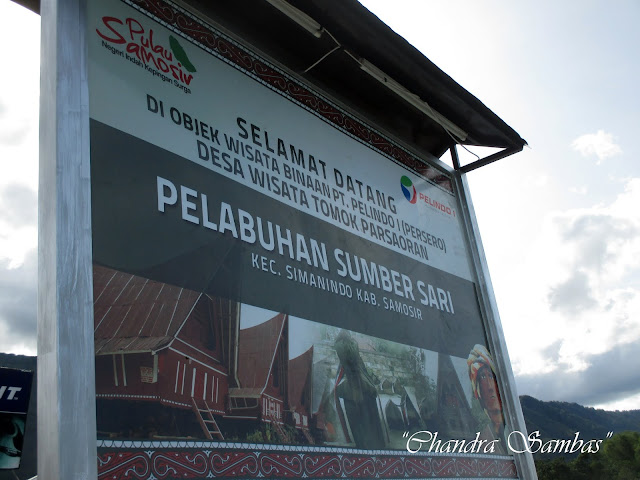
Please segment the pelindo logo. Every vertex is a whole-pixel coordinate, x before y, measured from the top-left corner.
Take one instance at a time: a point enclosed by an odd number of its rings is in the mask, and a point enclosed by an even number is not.
[[[402,191],[405,197],[411,204],[415,204],[417,200],[417,195],[416,190],[411,180],[406,176],[402,176],[400,182]]]

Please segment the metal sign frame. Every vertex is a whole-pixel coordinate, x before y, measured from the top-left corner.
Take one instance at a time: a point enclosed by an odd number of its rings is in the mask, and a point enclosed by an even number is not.
[[[498,382],[502,396],[506,423],[510,425],[512,430],[518,430],[527,436],[527,432],[521,406],[515,386],[516,384],[511,365],[486,258],[471,197],[466,173],[460,172],[455,172],[456,189],[459,193],[466,228],[479,288],[479,298],[481,305],[489,347],[493,353],[499,375]],[[523,479],[538,479],[533,458],[530,453],[513,455],[519,473]],[[514,436],[514,445],[520,450],[525,450],[521,436]],[[455,162],[459,162],[456,146],[451,146],[451,155]]]
[[[39,217],[38,362],[38,474],[41,479],[75,478],[82,479],[97,479],[97,469],[92,268],[91,206],[87,65],[87,0],[49,0],[42,3]],[[489,345],[497,365],[499,386],[503,399],[505,419],[512,429],[526,432],[486,261],[464,171],[457,171],[445,166],[454,180],[478,285],[478,295]],[[519,477],[525,479],[537,479],[531,454],[514,455]],[[451,150],[454,166],[459,163],[454,145]]]

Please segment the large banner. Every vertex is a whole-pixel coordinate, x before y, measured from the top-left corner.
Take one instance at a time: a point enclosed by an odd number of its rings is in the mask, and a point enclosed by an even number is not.
[[[91,0],[89,11],[89,71],[96,368],[100,471],[111,478],[133,469],[140,478],[197,478],[201,476],[397,476],[399,467],[410,476],[451,474],[430,463],[433,457],[416,455],[420,467],[371,465],[367,450],[375,450],[390,462],[405,461],[408,434],[427,430],[449,439],[483,440],[491,449],[466,450],[451,458],[455,468],[480,469],[463,454],[485,454],[493,476],[513,476],[515,471],[501,440],[504,421],[494,379],[495,408],[481,396],[479,371],[495,372],[488,350],[457,197],[447,172],[425,162],[291,76],[177,6],[165,1]],[[118,448],[127,450],[127,457],[111,455]]]

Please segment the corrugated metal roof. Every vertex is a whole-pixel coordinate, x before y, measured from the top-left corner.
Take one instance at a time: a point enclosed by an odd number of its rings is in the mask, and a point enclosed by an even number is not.
[[[166,347],[176,335],[202,294],[197,292],[151,280],[100,266],[94,265],[94,315],[96,355],[114,353],[153,351]]]
[[[239,334],[238,379],[242,389],[260,389],[261,391],[265,388],[272,365],[277,347],[280,340],[287,315],[280,313],[271,319],[256,326],[240,330]]]
[[[478,99],[456,82],[407,41],[356,0],[299,0],[290,2],[330,31],[345,48],[370,61],[381,70],[454,123],[469,134],[464,144],[521,149],[526,143],[515,130],[508,125]],[[443,152],[453,140],[441,129],[439,135],[440,146],[432,152],[439,158],[438,151]],[[412,7],[404,7],[408,10]]]
[[[431,62],[428,58],[385,24],[356,0],[289,0],[290,4],[320,24],[324,31],[332,32],[317,38],[305,31],[266,1],[238,0],[231,2],[212,2],[204,0],[184,0],[185,4],[201,12],[250,44],[256,45],[271,58],[292,71],[301,73],[306,79],[393,135],[438,158],[454,142],[443,127],[393,94],[362,70],[354,58],[366,59],[413,94],[467,133],[464,144],[504,148],[509,154],[521,150],[526,142],[521,136],[479,100]],[[40,12],[40,0],[13,0],[36,12]],[[325,54],[336,47],[338,41],[341,48],[325,58]],[[309,70],[321,56],[324,60]]]

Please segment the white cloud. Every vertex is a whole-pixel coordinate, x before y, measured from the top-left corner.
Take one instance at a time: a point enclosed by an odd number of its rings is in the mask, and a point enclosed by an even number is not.
[[[539,174],[527,179],[527,181],[530,180],[534,186],[540,188],[547,187],[549,184],[549,179],[548,175],[543,174]]]
[[[593,405],[594,408],[609,410],[636,410],[640,409],[640,392],[639,394],[628,397],[622,400],[619,400]]]
[[[607,408],[616,408],[635,409],[640,408],[640,359],[637,354],[640,341],[616,347],[602,354],[585,355],[585,363],[581,369],[566,369],[549,373],[539,373],[520,376],[517,380],[519,390],[525,390],[525,393],[543,400],[555,400],[575,402],[590,406],[607,406]]]
[[[26,186],[16,183],[11,183],[5,186],[0,185],[0,222],[5,221],[12,228],[19,228],[27,226],[35,226],[37,222],[37,192]]]
[[[38,121],[39,99],[39,72],[40,16],[13,2],[0,2],[0,18],[6,19],[0,30],[0,44],[7,46],[2,52],[3,65],[12,66],[15,73],[0,75],[0,190],[10,183],[19,183],[37,191],[38,167]],[[19,40],[19,49],[15,44]]]
[[[511,265],[512,278],[526,278],[526,288],[509,288],[510,297],[500,299],[500,313],[505,322],[505,333],[520,394],[528,394],[544,400],[563,400],[596,405],[620,401],[637,394],[640,388],[626,388],[625,381],[638,381],[633,370],[620,363],[620,356],[614,352],[624,352],[625,363],[630,361],[632,348],[640,345],[640,251],[640,177],[627,180],[624,189],[613,202],[548,214],[535,239],[531,239],[528,250],[522,250],[523,259],[517,270]],[[585,381],[596,373],[600,375],[608,369],[616,374],[617,383]],[[625,405],[639,405],[629,400]]]
[[[550,310],[555,310],[564,311],[568,313],[576,312],[578,313],[594,307],[597,303],[591,294],[591,289],[588,283],[589,281],[587,275],[580,271],[575,271],[569,279],[551,288],[548,298]]]
[[[0,144],[9,145],[18,145],[24,140],[32,126],[33,122],[23,114],[22,118],[18,116],[19,108],[15,108],[16,112],[11,110],[0,100]]]
[[[16,286],[11,281],[12,275],[20,274],[32,250],[37,247],[37,200],[38,178],[38,125],[39,85],[39,32],[40,16],[13,2],[0,2],[0,18],[10,19],[0,30],[0,43],[11,46],[20,38],[20,48],[6,48],[3,52],[3,62],[7,65],[16,66],[18,74],[0,76],[0,277],[7,292]],[[1,297],[0,304],[4,301],[9,297]],[[0,329],[0,335],[6,336]]]
[[[573,186],[575,187],[570,187],[569,190],[572,193],[580,195],[586,195],[588,192],[588,188],[585,186],[577,187]]]
[[[33,248],[25,255],[24,262],[17,267],[13,267],[8,260],[0,258],[0,352],[35,355],[36,351],[37,288],[37,251]]]
[[[4,260],[10,261],[8,267],[12,269],[22,265],[30,251],[37,248],[37,193],[28,186],[17,183],[10,183],[5,186],[0,181],[0,263]]]
[[[573,149],[585,156],[597,155],[599,164],[605,159],[622,153],[621,147],[615,143],[613,134],[604,132],[603,130],[599,130],[594,134],[586,134],[579,137],[573,141],[571,145]]]

